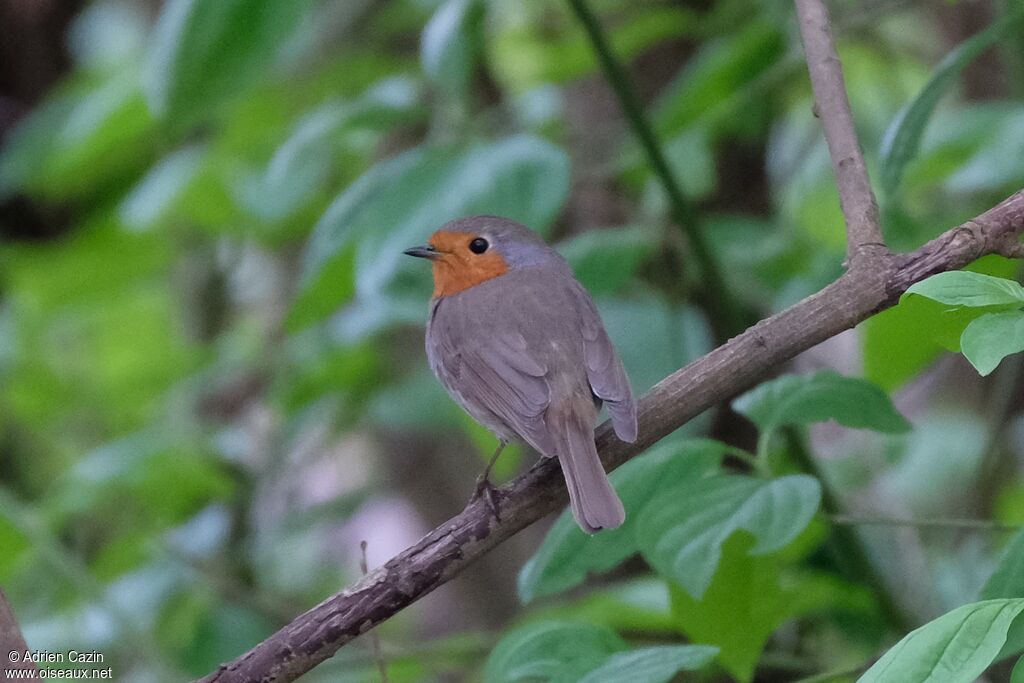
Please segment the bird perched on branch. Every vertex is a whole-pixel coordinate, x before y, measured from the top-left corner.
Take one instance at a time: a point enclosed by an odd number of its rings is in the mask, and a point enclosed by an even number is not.
[[[486,495],[497,515],[488,473],[507,442],[517,436],[545,456],[559,458],[568,489],[572,511],[579,526],[588,533],[620,526],[625,518],[624,509],[599,460],[594,441],[594,425],[601,403],[606,405],[617,437],[631,443],[637,436],[636,408],[627,374],[605,330],[591,297],[575,278],[567,262],[531,230],[511,220],[490,216],[478,216],[451,221],[432,235],[427,245],[406,249],[405,254],[432,260],[434,287],[426,333],[426,351],[432,369],[449,393],[469,414],[499,438],[498,448],[478,482],[476,495]]]

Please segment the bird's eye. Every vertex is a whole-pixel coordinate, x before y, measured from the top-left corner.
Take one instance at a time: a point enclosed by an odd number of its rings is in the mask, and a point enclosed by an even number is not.
[[[483,238],[479,237],[472,240],[469,245],[469,249],[476,254],[483,254],[488,249],[489,245],[488,241]]]

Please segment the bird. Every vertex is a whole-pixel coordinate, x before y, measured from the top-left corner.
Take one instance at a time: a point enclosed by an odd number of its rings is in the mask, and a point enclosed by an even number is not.
[[[487,492],[492,511],[498,516],[488,473],[508,442],[523,440],[544,457],[558,457],[566,481],[572,513],[581,530],[590,534],[619,527],[625,521],[625,510],[602,465],[595,446],[594,427],[602,403],[606,407],[616,435],[621,441],[634,442],[637,437],[637,410],[628,375],[606,331],[591,296],[576,279],[568,262],[534,231],[510,219],[494,216],[472,216],[448,222],[431,235],[427,244],[404,250],[405,255],[431,260],[434,287],[425,334],[426,352],[430,367],[456,403],[498,437],[498,447],[478,481],[474,497]]]

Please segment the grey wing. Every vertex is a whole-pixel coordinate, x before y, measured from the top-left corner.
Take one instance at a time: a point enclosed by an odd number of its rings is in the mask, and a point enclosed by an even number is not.
[[[581,327],[584,343],[584,358],[589,383],[594,394],[604,402],[607,407],[616,434],[622,441],[635,442],[638,432],[636,407],[628,377],[611,341],[606,332],[591,298],[581,285],[577,285],[575,294],[580,305],[581,317]]]
[[[548,368],[534,359],[528,352],[525,339],[519,334],[506,334],[494,337],[485,344],[469,351],[464,357],[465,366],[471,381],[462,383],[475,399],[497,415],[536,450],[549,457],[557,454],[557,447],[548,429],[544,416],[550,402],[550,388],[546,378]]]
[[[550,402],[550,390],[546,377],[548,368],[530,355],[525,338],[519,333],[490,334],[486,339],[476,344],[462,344],[459,349],[450,349],[449,363],[454,363],[454,373],[457,377],[457,391],[465,404],[483,409],[496,417],[541,453],[553,457],[558,450],[543,417]]]

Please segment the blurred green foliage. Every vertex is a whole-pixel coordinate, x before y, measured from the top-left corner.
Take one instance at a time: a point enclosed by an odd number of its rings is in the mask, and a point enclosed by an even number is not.
[[[179,680],[208,673],[359,575],[358,541],[368,537],[374,565],[459,509],[494,440],[455,407],[426,369],[421,337],[430,285],[426,271],[400,254],[449,219],[476,213],[501,214],[527,223],[553,241],[594,296],[639,393],[714,346],[718,311],[708,308],[664,191],[618,111],[585,33],[567,3],[556,0],[168,0],[153,12],[129,0],[92,0],[67,31],[74,63],[63,82],[9,132],[0,148],[0,202],[26,199],[52,221],[58,237],[0,241],[0,580],[34,649],[101,649],[120,680]],[[484,600],[454,581],[454,594],[398,616],[381,630],[391,680],[670,681],[700,668],[699,680],[789,680],[829,671],[850,681],[902,635],[905,623],[929,623],[871,667],[864,680],[922,681],[946,662],[960,662],[956,680],[973,681],[993,660],[1020,652],[1022,544],[988,530],[866,528],[851,534],[882,582],[837,557],[834,500],[853,510],[893,516],[976,517],[1020,524],[1022,299],[1015,262],[990,256],[963,272],[927,281],[837,347],[738,399],[731,410],[703,417],[611,475],[630,513],[622,529],[586,537],[565,514],[505,565],[519,569],[519,611],[501,610],[496,596],[516,592],[507,572]],[[789,3],[590,0],[629,74],[730,287],[744,309],[767,317],[840,275],[845,247],[838,202]],[[881,181],[885,236],[895,249],[912,249],[1024,186],[1024,64],[1019,2],[995,11],[975,37],[950,36],[950,18],[977,8],[840,1],[832,7],[851,100],[869,165]],[[376,664],[356,643],[307,676],[308,680],[376,681]],[[973,97],[970,79],[1000,77],[997,96]],[[969,376],[943,351],[960,349],[988,381]],[[516,449],[499,461],[505,477],[530,460]],[[896,624],[884,606],[894,595],[905,622]],[[971,70],[993,54],[1000,73]],[[446,633],[446,608],[463,633]]]

